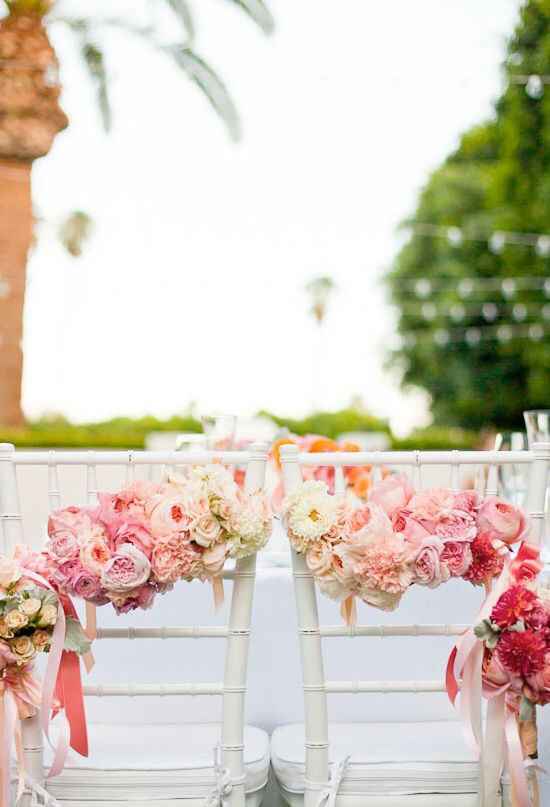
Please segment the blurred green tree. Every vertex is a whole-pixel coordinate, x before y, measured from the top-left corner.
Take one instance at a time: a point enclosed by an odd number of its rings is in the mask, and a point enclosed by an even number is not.
[[[75,34],[83,60],[95,88],[104,129],[112,127],[106,62],[98,40],[98,32],[102,26],[119,29],[161,50],[201,89],[225,124],[232,139],[240,139],[240,122],[237,109],[223,81],[195,49],[195,29],[190,3],[186,0],[147,0],[157,9],[163,5],[174,17],[175,41],[166,44],[153,25],[141,27],[134,22],[117,16],[100,18],[92,10],[81,17],[64,16],[62,0],[0,0],[5,12],[0,18],[0,374],[0,424],[19,426],[24,420],[20,402],[23,356],[21,347],[27,259],[33,236],[33,216],[31,194],[31,171],[33,161],[49,152],[57,135],[69,122],[59,103],[61,90],[58,60],[46,30],[53,24],[65,25]],[[78,254],[91,224],[85,213],[74,213],[62,227],[61,239],[72,254]],[[245,12],[268,34],[274,27],[272,15],[263,0],[227,0]]]
[[[548,315],[548,296],[542,284],[549,275],[550,239],[540,239],[537,245],[513,244],[499,236],[499,232],[550,233],[550,86],[545,87],[537,76],[550,74],[550,0],[528,0],[521,10],[519,24],[509,42],[504,67],[507,85],[496,105],[494,118],[464,134],[457,150],[432,174],[420,196],[414,216],[406,224],[412,227],[412,235],[398,255],[388,278],[391,298],[398,309],[401,344],[389,360],[401,369],[403,385],[421,386],[431,394],[434,421],[476,429],[492,424],[509,429],[521,425],[523,409],[549,405],[550,345],[544,314]],[[448,229],[428,238],[413,227],[422,222]],[[533,288],[503,282],[507,278],[537,278]],[[475,279],[471,289],[466,279]]]

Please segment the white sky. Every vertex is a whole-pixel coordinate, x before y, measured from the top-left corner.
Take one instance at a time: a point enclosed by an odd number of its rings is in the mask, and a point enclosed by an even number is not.
[[[114,132],[103,136],[91,91],[70,36],[61,28],[53,34],[63,67],[64,103],[72,127],[58,138],[53,153],[35,166],[35,201],[39,214],[49,219],[31,263],[26,315],[24,405],[29,416],[56,410],[76,419],[97,419],[117,414],[171,414],[196,401],[199,409],[250,414],[262,407],[300,416],[312,407],[339,408],[359,394],[374,413],[389,417],[401,432],[424,419],[423,396],[404,396],[382,363],[395,324],[380,281],[399,245],[395,226],[413,210],[417,192],[466,127],[486,117],[500,88],[504,43],[516,20],[520,0],[270,0],[279,29],[268,39],[230,3],[219,0],[195,0],[198,28],[197,49],[222,73],[238,104],[244,123],[244,141],[235,147],[200,92],[163,57],[121,34],[102,35],[113,77]],[[69,259],[55,241],[54,226],[66,212],[81,207],[96,218],[95,234],[82,260]],[[303,288],[310,277],[331,274],[338,286],[322,337],[316,334]],[[135,18],[138,0],[104,0],[93,5]],[[83,12],[90,0],[65,0],[64,5]],[[313,384],[316,351],[321,381]]]

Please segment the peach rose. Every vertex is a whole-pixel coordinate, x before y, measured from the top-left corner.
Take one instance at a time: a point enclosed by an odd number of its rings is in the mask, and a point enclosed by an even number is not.
[[[498,539],[507,544],[512,544],[526,537],[527,527],[526,516],[522,510],[494,496],[490,496],[485,499],[481,505],[478,514],[478,529],[492,539]]]
[[[112,554],[104,540],[100,538],[98,538],[84,544],[80,550],[80,560],[83,567],[88,571],[96,575],[100,576],[105,566],[112,556]]]
[[[329,573],[332,568],[332,549],[331,545],[323,541],[318,541],[307,550],[306,557],[306,563],[313,575],[320,576]]]

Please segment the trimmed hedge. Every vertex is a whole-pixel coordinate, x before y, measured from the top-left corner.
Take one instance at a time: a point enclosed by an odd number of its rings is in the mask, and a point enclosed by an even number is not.
[[[396,450],[421,450],[425,451],[436,450],[472,450],[480,447],[480,436],[477,432],[464,430],[452,427],[442,427],[432,426],[424,429],[415,431],[405,438],[392,438],[392,448]]]
[[[358,410],[350,408],[335,412],[318,412],[300,420],[296,419],[280,417],[264,410],[258,415],[269,418],[282,428],[286,428],[295,435],[316,434],[333,439],[344,433],[358,431],[391,433],[388,421],[380,419]]]

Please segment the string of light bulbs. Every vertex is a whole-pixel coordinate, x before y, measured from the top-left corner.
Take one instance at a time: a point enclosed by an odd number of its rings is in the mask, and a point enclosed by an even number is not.
[[[533,342],[540,342],[550,337],[550,326],[538,323],[528,325],[512,325],[504,324],[496,326],[484,326],[459,329],[450,329],[440,328],[433,331],[425,328],[420,328],[410,331],[403,336],[403,342],[406,347],[413,347],[419,344],[428,342],[442,347],[463,344],[473,348],[484,342],[497,342],[503,344],[516,340],[527,340]]]
[[[446,226],[423,222],[410,223],[407,228],[416,235],[430,237],[443,237],[453,246],[460,247],[464,241],[485,242],[493,253],[498,254],[508,245],[519,245],[532,247],[540,257],[550,257],[550,235],[546,233],[531,233],[496,230],[489,234],[473,231],[453,225]]]
[[[461,322],[467,317],[480,316],[487,322],[494,322],[500,318],[505,317],[517,322],[523,322],[532,318],[550,322],[550,303],[516,303],[512,305],[488,301],[488,302],[468,304],[461,303],[447,304],[438,304],[431,302],[420,303],[412,301],[400,303],[400,308],[410,314],[417,314],[427,321],[435,320],[439,316],[447,317],[456,322]]]

